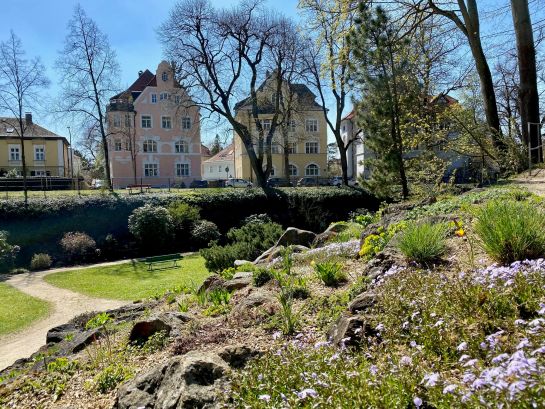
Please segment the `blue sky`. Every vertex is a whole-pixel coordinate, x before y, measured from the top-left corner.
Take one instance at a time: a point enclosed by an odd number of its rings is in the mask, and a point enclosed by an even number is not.
[[[128,86],[136,79],[138,71],[148,68],[153,72],[162,58],[162,50],[156,35],[156,30],[167,17],[176,0],[84,0],[80,1],[72,0],[1,0],[2,6],[0,29],[0,40],[7,39],[11,28],[21,38],[28,57],[39,56],[46,67],[48,77],[51,81],[51,87],[45,92],[52,97],[58,92],[58,79],[53,68],[59,50],[61,50],[66,33],[66,25],[72,14],[76,4],[80,3],[90,17],[94,19],[102,31],[108,35],[111,45],[116,51],[121,69],[122,87]],[[296,16],[297,0],[267,0],[266,4],[288,15]],[[44,114],[34,113],[35,121],[64,136],[68,136],[65,124],[59,124]],[[236,4],[239,0],[213,0],[214,5],[225,6]],[[203,135],[204,140],[209,136]]]

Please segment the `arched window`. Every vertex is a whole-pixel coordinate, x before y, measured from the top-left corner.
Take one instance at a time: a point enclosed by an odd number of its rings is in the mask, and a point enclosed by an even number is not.
[[[319,176],[319,167],[315,164],[309,164],[305,169],[305,175],[308,176]]]
[[[143,143],[143,152],[154,153],[158,152],[157,151],[157,142],[156,142],[152,140],[145,140]]]
[[[298,170],[297,166],[293,165],[294,164],[289,164],[289,175],[292,176],[297,176],[298,174]]]
[[[178,153],[188,153],[189,151],[189,146],[187,142],[185,141],[177,141],[175,144],[175,152]]]
[[[167,81],[168,79],[168,74],[165,72],[163,72],[162,75],[162,79],[163,81]]]

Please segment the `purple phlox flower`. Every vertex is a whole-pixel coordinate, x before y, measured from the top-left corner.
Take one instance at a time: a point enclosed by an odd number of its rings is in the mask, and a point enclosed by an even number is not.
[[[509,358],[509,354],[505,353],[503,353],[495,357],[491,360],[492,363],[497,364],[498,364],[504,361]]]
[[[528,347],[530,345],[530,341],[526,338],[525,338],[520,341],[516,348],[517,349],[522,349]]]
[[[511,357],[508,364],[506,369],[506,373],[508,376],[515,375],[528,375],[532,373],[537,372],[537,362],[535,358],[526,358],[523,350],[517,350]]]
[[[542,318],[537,318],[529,322],[529,326],[533,327],[540,326],[545,322],[545,320]]]
[[[443,390],[443,394],[453,393],[457,388],[457,385],[453,384],[448,384],[450,385],[445,386]]]
[[[468,361],[464,363],[463,367],[471,367],[475,366],[475,365],[478,361],[478,359],[472,359],[468,360]]]
[[[345,349],[346,347],[346,342],[347,342],[352,338],[350,337],[346,337],[342,339],[341,338],[340,345],[341,349]]]
[[[279,339],[282,335],[283,334],[279,331],[275,331],[277,332],[274,332],[272,336],[273,340],[275,340]]]
[[[463,342],[459,344],[457,348],[457,351],[463,351],[467,350],[468,345],[467,342]]]
[[[416,407],[416,408],[420,408],[422,406],[423,402],[421,398],[417,396],[413,398],[413,402]]]
[[[545,305],[544,303],[540,303],[540,309],[537,313],[540,315],[545,315]]]
[[[437,321],[433,326],[434,327],[438,327],[443,325],[444,324],[444,320],[441,319]]]
[[[481,344],[479,345],[481,349],[486,349],[488,348],[488,344],[487,343],[483,341],[484,342],[479,343]]]
[[[481,378],[477,378],[471,385],[472,389],[476,390],[481,388],[485,386],[486,385],[486,381],[485,380]]]
[[[338,354],[340,353],[336,353],[332,355],[328,360],[329,364],[330,363],[338,359],[340,355]]]
[[[538,354],[545,354],[545,346],[541,346],[541,347],[533,351],[532,352],[531,354],[532,356]]]
[[[409,327],[409,323],[410,322],[406,321],[402,324],[402,329],[405,330],[407,330]]]
[[[314,348],[317,349],[331,345],[332,344],[328,341],[319,341],[321,342],[317,342],[314,344]]]
[[[517,380],[519,381],[512,382],[508,388],[511,401],[512,400],[516,397],[517,394],[525,390],[527,386],[526,382],[522,380]]]
[[[384,330],[385,327],[384,324],[380,323],[376,326],[376,331],[380,331],[379,332]]]
[[[262,381],[263,377],[263,374],[259,374],[257,378],[259,380],[257,381]]]
[[[465,354],[461,356],[459,360],[459,362],[462,362],[470,358],[470,356],[466,354]]]
[[[421,312],[417,311],[415,312],[411,315],[411,319],[414,320],[420,313]]]
[[[319,395],[318,394],[314,389],[310,388],[306,388],[299,392],[296,392],[297,395],[300,400],[306,399],[308,397],[315,398]]]
[[[349,379],[352,378],[359,376],[359,372],[355,371],[352,371],[347,373],[347,376]]]
[[[462,379],[463,379],[463,382],[467,384],[473,382],[476,378],[476,376],[471,372],[465,372]]]
[[[378,367],[375,365],[371,365],[369,368],[369,372],[374,376],[378,373]]]
[[[465,394],[464,394],[461,399],[461,402],[464,403],[465,403],[471,398],[472,394],[473,393],[469,392]]]
[[[425,375],[422,381],[426,387],[432,387],[436,385],[439,380],[439,373],[431,373]]]
[[[261,394],[263,395],[259,395],[258,399],[266,402],[269,402],[271,398],[271,396],[267,394]]]
[[[415,342],[417,341],[414,341],[414,340],[410,342],[410,346],[413,348],[417,347],[419,345]]]
[[[514,321],[514,324],[518,326],[522,326],[526,324],[526,321],[522,319],[518,319]]]
[[[405,366],[409,366],[412,365],[412,361],[411,357],[407,356],[403,356],[400,360],[400,363]]]

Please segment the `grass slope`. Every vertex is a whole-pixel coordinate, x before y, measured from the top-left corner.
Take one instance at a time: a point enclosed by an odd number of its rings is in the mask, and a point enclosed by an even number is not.
[[[209,274],[204,265],[204,259],[197,255],[191,255],[178,262],[178,267],[171,268],[172,262],[156,264],[153,271],[149,271],[146,263],[132,262],[118,265],[72,270],[52,274],[45,277],[45,281],[53,285],[71,290],[95,297],[111,299],[132,300],[147,298],[163,292],[176,286],[185,285],[185,286],[200,285]]]
[[[27,295],[4,283],[0,283],[0,298],[2,301],[0,304],[0,335],[2,335],[19,330],[30,325],[33,322],[46,316],[50,308],[48,303]]]

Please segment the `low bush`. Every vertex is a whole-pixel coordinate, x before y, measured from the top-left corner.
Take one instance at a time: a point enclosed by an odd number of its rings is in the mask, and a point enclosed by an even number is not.
[[[400,250],[409,261],[413,261],[421,265],[429,265],[434,262],[439,260],[445,253],[446,249],[447,226],[442,223],[430,224],[432,223],[412,223],[401,233],[397,244]]]
[[[212,241],[216,241],[220,239],[221,235],[217,226],[215,223],[205,220],[199,220],[194,223],[191,232],[191,236],[193,240],[195,245],[199,247],[208,246]]]
[[[254,286],[259,287],[263,286],[273,278],[273,274],[271,270],[264,268],[258,268],[253,271],[253,280]]]
[[[4,231],[0,231],[0,273],[9,271],[13,265],[13,262],[19,250],[19,247],[11,244],[8,241],[8,233]]]
[[[205,265],[208,270],[214,272],[218,272],[233,266],[236,259],[237,260],[246,260],[250,258],[253,253],[251,245],[247,243],[235,243],[222,246],[215,244],[208,248],[202,249],[201,248],[200,253],[206,261]]]
[[[173,226],[174,232],[178,237],[185,238],[183,235],[189,233],[192,228],[194,223],[200,219],[200,208],[181,201],[171,203],[168,207],[168,211],[172,219]]]
[[[47,254],[43,253],[38,253],[40,254],[34,254],[31,260],[30,267],[31,270],[42,270],[49,269],[52,263],[52,261],[51,257]]]
[[[132,377],[132,371],[122,364],[110,364],[102,370],[99,374],[95,376],[94,380],[96,388],[99,392],[104,394],[109,392],[113,390],[117,385],[126,380]]]
[[[347,277],[343,270],[343,265],[337,262],[325,261],[327,262],[317,263],[312,262],[311,264],[313,267],[316,275],[321,282],[325,285],[329,287],[334,287],[346,281]]]
[[[528,259],[533,259],[545,256],[545,225],[544,221],[545,213],[538,208],[528,203],[510,200],[488,202],[478,211],[476,216],[475,231],[479,238],[479,243],[482,248],[491,258],[500,263],[506,264],[516,261]]]
[[[395,235],[406,227],[406,223],[403,221],[391,225],[387,227],[389,228],[379,227],[377,232],[366,236],[359,252],[360,257],[366,260],[370,260],[376,255],[383,250],[390,241]]]
[[[113,234],[107,234],[104,239],[100,244],[101,256],[106,260],[113,260],[121,258],[121,247],[118,241]]]
[[[88,235],[82,232],[69,232],[64,235],[60,242],[60,244],[65,254],[70,261],[75,262],[89,261],[91,259],[95,256],[96,248],[96,241]]]
[[[172,233],[173,219],[169,212],[165,207],[147,204],[139,208],[135,209],[129,217],[128,222],[128,227],[130,232],[139,242],[142,247],[149,249],[157,249],[162,247],[172,239]]]

